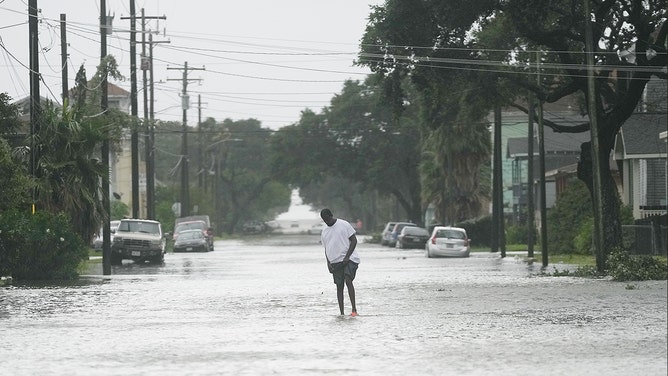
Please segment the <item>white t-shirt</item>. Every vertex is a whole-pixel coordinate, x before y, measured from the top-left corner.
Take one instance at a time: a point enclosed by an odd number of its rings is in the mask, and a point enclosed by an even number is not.
[[[342,262],[348,250],[350,243],[349,239],[351,235],[355,234],[356,232],[349,222],[338,218],[332,227],[325,225],[321,233],[321,240],[324,247],[327,259],[332,263]],[[356,263],[360,263],[360,259],[356,249],[351,253],[350,260]]]

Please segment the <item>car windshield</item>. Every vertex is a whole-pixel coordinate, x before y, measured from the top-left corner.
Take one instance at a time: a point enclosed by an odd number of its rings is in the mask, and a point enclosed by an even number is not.
[[[413,227],[417,225],[413,224],[407,223],[405,224],[399,224],[395,225],[395,227],[394,231],[398,233],[401,232],[401,231],[404,227],[411,226]]]
[[[181,223],[177,225],[175,229],[175,233],[178,233],[183,231],[196,229],[201,230],[203,230],[205,226],[204,222],[191,222],[187,223]]]
[[[122,221],[118,227],[117,232],[141,232],[146,233],[159,234],[160,232],[158,223],[151,222],[135,221]]]
[[[427,230],[423,228],[418,227],[408,226],[403,229],[403,233],[406,235],[418,235],[422,236],[424,235],[428,236],[429,234]]]
[[[462,231],[444,229],[442,230],[438,230],[436,234],[437,239],[438,238],[449,238],[460,239],[464,239],[466,238],[465,233],[461,232]]]
[[[201,239],[204,235],[199,231],[187,231],[180,234],[178,240],[180,240]]]

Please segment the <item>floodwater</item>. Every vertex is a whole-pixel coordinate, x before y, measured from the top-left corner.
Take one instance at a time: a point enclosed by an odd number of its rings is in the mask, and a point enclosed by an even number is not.
[[[99,264],[77,283],[54,286],[16,286],[0,288],[0,374],[5,375],[488,375],[667,375],[667,281],[628,283],[589,279],[538,276],[540,265],[528,265],[518,257],[479,252],[466,259],[426,259],[422,250],[399,250],[363,243],[358,246],[362,260],[355,283],[360,317],[338,316],[335,287],[326,268],[324,253],[315,236],[286,236],[252,241],[217,241],[214,253],[168,254],[163,265],[136,265],[130,262],[114,268],[112,276],[102,276]],[[346,295],[346,313],[351,309]]]

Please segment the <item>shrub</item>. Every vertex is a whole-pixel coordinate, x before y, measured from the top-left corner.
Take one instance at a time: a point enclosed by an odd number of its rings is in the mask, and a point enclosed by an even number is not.
[[[526,225],[510,225],[506,230],[506,244],[528,244],[529,240],[529,231],[530,226]],[[537,243],[538,235],[535,227],[531,226],[531,230],[533,230],[534,245]]]
[[[575,178],[570,180],[568,186],[552,208],[547,212],[548,238],[549,252],[553,254],[568,254],[573,253],[576,248],[575,240],[583,226],[586,219],[592,217],[592,206],[589,191],[584,183]],[[586,242],[584,239],[579,239],[579,243]]]
[[[491,246],[492,242],[492,220],[491,216],[486,216],[477,219],[464,221],[455,225],[456,227],[460,227],[465,229],[474,246]]]
[[[621,249],[613,249],[609,255],[607,261],[607,270],[609,275],[616,281],[631,281],[654,280],[664,280],[668,279],[668,266],[655,257],[640,255],[630,255],[628,252]]]
[[[23,211],[11,210],[3,213],[0,219],[0,275],[10,275],[16,280],[75,279],[78,275],[77,269],[81,261],[87,258],[87,248],[81,238],[76,234],[66,216],[62,214],[55,215],[47,212],[38,212],[32,215]]]

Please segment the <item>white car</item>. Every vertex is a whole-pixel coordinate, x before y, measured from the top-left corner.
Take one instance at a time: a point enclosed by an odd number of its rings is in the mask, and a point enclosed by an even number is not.
[[[397,222],[387,222],[382,232],[381,233],[381,245],[388,245],[390,241],[392,238],[392,231],[396,223]]]
[[[433,230],[431,235],[425,247],[427,257],[469,257],[470,253],[470,242],[465,229],[456,227],[436,226]]]
[[[318,223],[313,225],[307,230],[308,235],[309,234],[314,235],[320,235],[322,231],[324,228],[324,223]]]

